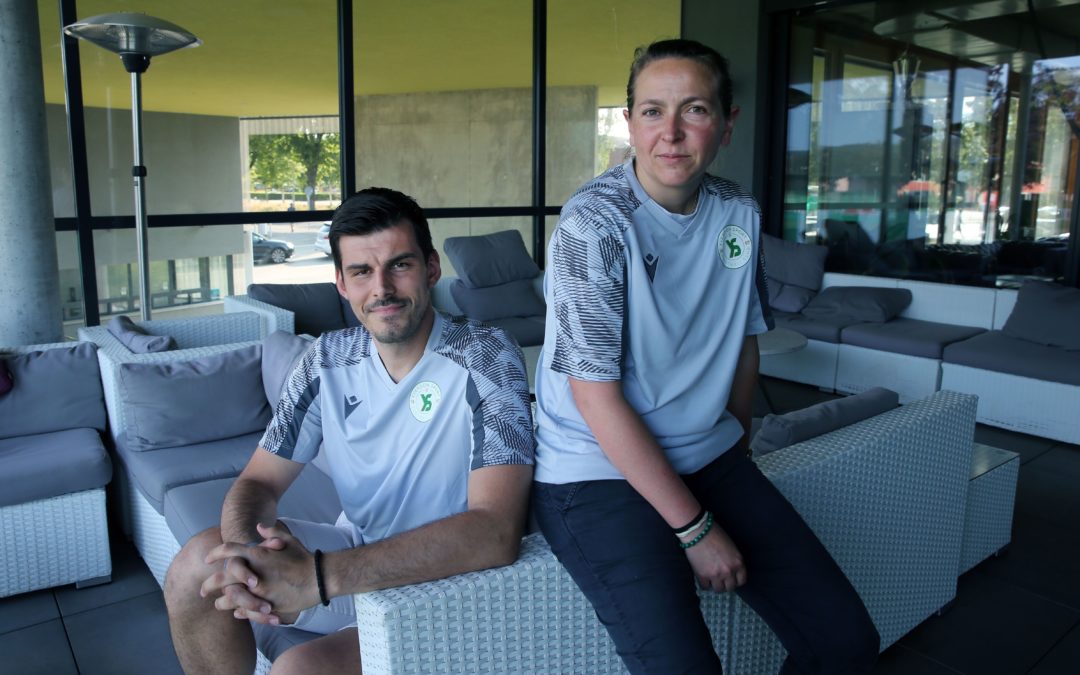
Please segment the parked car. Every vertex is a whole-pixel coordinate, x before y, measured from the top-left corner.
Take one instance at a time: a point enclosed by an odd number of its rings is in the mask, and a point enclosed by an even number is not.
[[[256,262],[262,262],[283,263],[294,254],[294,245],[286,241],[268,238],[253,231],[253,257]]]
[[[320,228],[315,239],[315,248],[329,257],[333,255],[332,254],[328,237],[331,224],[330,222],[325,222]]]

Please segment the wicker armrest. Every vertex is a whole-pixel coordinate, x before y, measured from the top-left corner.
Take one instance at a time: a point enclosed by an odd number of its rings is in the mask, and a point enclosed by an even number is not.
[[[139,322],[139,326],[152,335],[167,335],[173,337],[179,349],[193,348],[262,339],[260,316],[254,312],[247,312],[176,319],[164,319]],[[111,334],[105,326],[81,327],[78,332],[80,339],[92,341],[103,347],[107,345],[127,350],[125,346]]]
[[[261,327],[261,336],[263,337],[275,331],[280,330],[295,334],[295,317],[292,311],[254,299],[246,295],[227,296],[224,300],[224,310],[227,315],[237,312],[253,312],[259,316]]]

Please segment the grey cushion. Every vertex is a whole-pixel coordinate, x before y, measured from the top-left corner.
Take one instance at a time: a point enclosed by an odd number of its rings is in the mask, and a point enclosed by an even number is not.
[[[456,279],[451,286],[451,294],[465,316],[480,321],[486,321],[514,317],[543,316],[546,309],[545,303],[536,295],[532,280],[519,280],[488,287],[474,288],[467,287],[462,279]]]
[[[762,238],[769,292],[769,303],[772,308],[788,312],[797,312],[803,309],[821,287],[826,259],[828,251],[827,247],[789,242],[763,233]]]
[[[497,285],[512,281],[533,279],[541,272],[527,251],[519,230],[506,230],[486,235],[476,236],[450,237],[444,242],[444,249],[459,277],[468,287],[477,288]]]
[[[885,322],[896,316],[910,304],[912,299],[911,291],[907,289],[851,286],[835,286],[824,289],[812,299],[802,311],[804,315],[813,317],[840,316],[863,322]]]
[[[952,344],[945,348],[943,356],[944,362],[1037,379],[1080,386],[1080,352],[1053,347],[1010,336],[1001,331],[988,331],[970,339]]]
[[[773,313],[776,328],[787,328],[803,334],[809,339],[832,343],[839,343],[841,332],[845,327],[855,324],[857,320],[850,317],[839,315],[815,317],[811,317],[800,314],[785,313],[777,311]]]
[[[125,443],[133,450],[141,451],[182,446],[232,437],[264,429],[271,415],[263,386],[261,371],[261,344],[185,361],[160,364],[122,363],[118,370],[120,405],[125,406]]]
[[[14,387],[0,399],[0,438],[46,433],[83,427],[104,430],[107,422],[95,344],[82,341],[71,346],[6,356]]]
[[[361,327],[362,325],[352,308],[347,298],[338,294],[338,295],[342,316],[346,327],[349,328]]]
[[[4,467],[0,474],[0,507],[13,505],[101,487],[110,482],[112,466],[97,429],[80,428],[0,440],[0,464]]]
[[[889,352],[933,359],[941,359],[943,350],[947,345],[966,339],[983,332],[982,328],[932,322],[899,317],[885,323],[860,323],[844,328],[841,333],[841,343]]]
[[[879,386],[858,394],[821,403],[782,415],[767,414],[751,443],[755,456],[768,453],[849,425],[897,407],[899,403],[899,395],[895,392]]]
[[[1029,279],[1019,290],[1014,308],[1002,328],[1007,335],[1044,345],[1055,346],[1071,350],[1080,350],[1080,289],[1066,287],[1059,284]]]
[[[262,345],[261,370],[263,386],[266,397],[272,409],[276,407],[282,389],[293,369],[302,356],[313,343],[305,338],[282,331],[276,331],[264,338]]]
[[[129,317],[120,315],[110,320],[106,327],[108,331],[129,349],[133,353],[153,353],[174,350],[177,346],[173,337],[166,335],[151,335],[144,329],[133,322]]]
[[[296,333],[317,336],[326,331],[346,328],[346,323],[342,311],[340,296],[334,283],[289,284],[250,284],[247,291],[250,298],[294,312],[294,329]]]
[[[183,545],[192,536],[210,527],[220,524],[221,509],[225,495],[235,479],[230,477],[173,487],[164,496],[164,514],[167,524],[179,543]],[[278,502],[278,512],[280,516],[314,522],[333,523],[342,510],[333,481],[317,467],[308,464]]]
[[[247,463],[262,436],[260,432],[221,440],[147,452],[134,451],[121,439],[117,446],[117,450],[132,482],[158,513],[162,513],[165,494],[174,487],[223,478],[237,477]]]
[[[493,320],[487,323],[505,330],[522,347],[533,346],[543,344],[545,325],[543,317],[515,317]]]

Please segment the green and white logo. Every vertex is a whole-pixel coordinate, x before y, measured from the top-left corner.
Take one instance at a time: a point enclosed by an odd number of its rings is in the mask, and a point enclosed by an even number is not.
[[[751,259],[752,251],[752,240],[745,230],[735,225],[728,225],[722,230],[717,243],[718,252],[725,267],[735,269],[743,266]]]
[[[424,381],[417,384],[412,391],[409,398],[410,412],[420,422],[427,422],[431,420],[441,401],[441,390],[436,383],[429,381]]]

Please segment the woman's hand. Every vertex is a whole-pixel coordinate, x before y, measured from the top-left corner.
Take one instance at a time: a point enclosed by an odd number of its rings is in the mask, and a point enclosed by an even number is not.
[[[696,544],[685,551],[701,588],[719,592],[732,591],[746,583],[747,573],[741,554],[733,542],[719,525],[714,524],[705,536]]]

